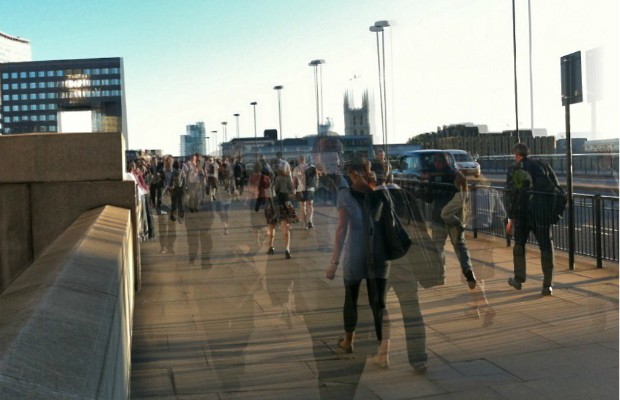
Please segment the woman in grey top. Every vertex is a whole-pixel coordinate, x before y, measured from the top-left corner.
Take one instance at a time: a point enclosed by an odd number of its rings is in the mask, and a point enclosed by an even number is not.
[[[386,308],[386,290],[390,264],[386,259],[381,244],[383,238],[379,236],[380,230],[373,227],[373,204],[376,199],[372,186],[369,182],[373,182],[370,165],[367,161],[350,163],[345,169],[351,182],[350,189],[339,190],[337,200],[338,222],[331,261],[326,270],[326,278],[334,279],[341,255],[345,290],[345,300],[343,308],[343,317],[346,336],[337,344],[348,353],[352,353],[354,335],[358,320],[357,313],[357,305],[361,281],[365,278],[368,292],[368,299],[372,310],[376,335],[379,342],[379,351],[373,362],[385,369],[389,366],[388,355],[390,342],[389,335],[389,318]]]
[[[285,250],[285,259],[291,259],[290,246],[290,223],[295,222],[296,215],[292,207],[287,207],[290,203],[289,199],[293,191],[293,186],[291,176],[285,168],[278,168],[278,174],[275,179],[273,187],[275,193],[277,197],[278,206],[276,211],[277,219],[280,223]],[[268,254],[274,254],[274,247],[275,229],[276,221],[273,221],[269,226],[268,230],[269,244]]]

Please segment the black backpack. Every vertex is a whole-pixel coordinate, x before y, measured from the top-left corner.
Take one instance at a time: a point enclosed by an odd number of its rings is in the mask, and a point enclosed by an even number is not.
[[[306,180],[306,187],[309,188],[316,188],[318,185],[318,179],[316,167],[313,165],[309,165],[304,172]]]
[[[545,173],[544,177],[545,179],[544,185],[540,188],[544,193],[543,205],[544,207],[545,222],[549,224],[557,224],[563,217],[567,203],[567,196],[564,190],[559,184],[555,173],[546,162],[539,160],[538,161]]]

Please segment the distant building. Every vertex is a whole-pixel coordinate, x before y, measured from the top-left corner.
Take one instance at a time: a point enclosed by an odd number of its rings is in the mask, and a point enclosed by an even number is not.
[[[586,141],[583,145],[583,151],[587,153],[618,153],[620,148],[620,141],[617,137],[613,139],[608,139],[590,140]]]
[[[82,117],[87,116],[90,120],[84,132],[122,132],[127,143],[127,126],[126,121],[122,58],[100,58],[94,59],[60,60],[28,62],[16,62],[0,64],[0,82],[2,90],[2,134],[14,134],[40,132],[68,132],[63,126],[63,119],[69,121],[79,113]]]
[[[369,104],[368,93],[367,91],[362,94],[362,102],[361,107],[353,107],[352,103],[353,99],[351,97],[350,93],[346,93],[344,97],[344,112],[345,136],[367,136],[372,135],[371,128],[370,108]]]
[[[534,137],[531,130],[519,130],[519,135],[517,140],[517,132],[513,130],[509,130],[498,133],[481,133],[479,127],[472,124],[460,125],[453,125],[438,127],[437,132],[426,133],[416,136],[416,143],[426,149],[460,149],[468,151],[471,154],[481,156],[511,154],[513,146],[519,141],[527,144],[533,154],[551,154],[555,153],[555,136],[542,136]]]
[[[0,32],[0,63],[15,62],[31,61],[32,59],[31,46],[29,40],[13,36]]]
[[[579,154],[584,153],[584,146],[587,141],[587,138],[571,138],[571,150],[572,154]],[[556,142],[556,146],[555,153],[558,154],[566,154],[567,140],[565,139],[558,139]]]
[[[186,135],[181,135],[180,154],[182,156],[190,156],[195,153],[205,155],[207,151],[206,146],[206,136],[204,122],[196,122],[196,124],[191,124],[186,126]]]

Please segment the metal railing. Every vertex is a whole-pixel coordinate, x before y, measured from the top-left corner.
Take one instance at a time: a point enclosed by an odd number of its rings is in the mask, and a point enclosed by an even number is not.
[[[593,153],[591,154],[574,154],[572,158],[572,167],[575,175],[579,175],[603,177],[617,177],[619,170],[619,153]],[[484,173],[498,173],[505,174],[509,166],[514,164],[514,155],[498,155],[494,156],[482,156],[477,159]],[[567,170],[567,162],[566,155],[560,154],[542,154],[530,156],[533,158],[546,161],[558,175],[565,175]]]
[[[573,194],[575,223],[574,248],[576,254],[597,258],[597,267],[602,267],[603,260],[619,261],[619,197],[609,196],[581,194]],[[471,184],[470,189],[470,197],[467,229],[472,231],[475,239],[479,233],[502,237],[506,237],[505,230],[505,224],[507,216],[503,201],[504,195],[504,188],[495,186],[477,185]],[[409,198],[415,201],[424,214],[426,219],[430,221],[432,205],[421,200],[420,195],[421,187],[419,181],[404,179],[398,179],[396,183],[406,190]],[[551,227],[556,250],[569,251],[569,237],[566,210],[564,218]],[[536,243],[532,233],[528,239],[528,243]],[[506,243],[510,243],[509,237]]]

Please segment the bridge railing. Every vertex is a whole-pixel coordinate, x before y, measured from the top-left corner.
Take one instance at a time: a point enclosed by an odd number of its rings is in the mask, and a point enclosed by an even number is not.
[[[617,177],[619,170],[619,153],[594,153],[592,154],[574,154],[572,158],[572,164],[574,175],[582,175],[602,177]],[[484,173],[498,173],[505,174],[509,166],[514,163],[514,155],[496,155],[494,156],[482,156],[477,159]],[[567,162],[566,155],[562,154],[543,154],[541,155],[533,155],[530,157],[546,161],[554,170],[559,175],[566,175],[567,167]]]
[[[609,196],[581,194],[574,194],[573,199],[574,206],[575,232],[574,236],[575,240],[574,247],[576,254],[592,257],[597,259],[597,266],[601,267],[603,260],[619,261],[619,229],[618,225],[619,209],[619,197]],[[506,237],[505,228],[507,215],[504,205],[504,188],[495,186],[479,185],[471,184],[470,189],[470,200],[469,204],[467,229],[472,231],[475,239],[480,232],[499,237],[505,237],[509,245],[511,239]],[[395,182],[408,192],[408,197],[417,203],[418,207],[422,210],[427,221],[431,221],[432,204],[424,202],[420,197],[420,181],[400,179]],[[554,245],[557,250],[568,251],[569,247],[568,222],[568,211],[566,211],[563,218],[551,228],[554,241]],[[530,235],[528,243],[536,243],[534,236]]]

